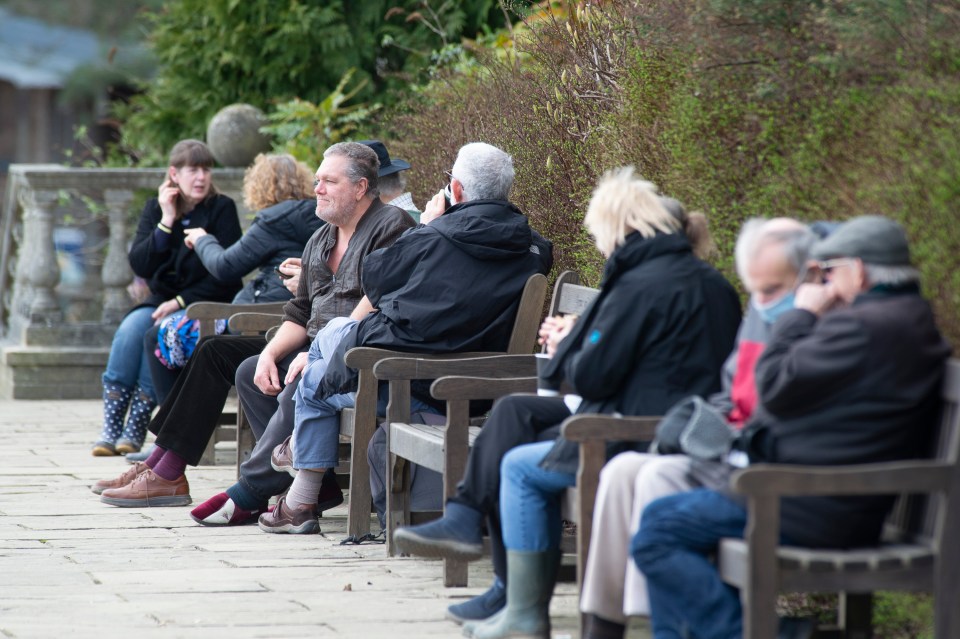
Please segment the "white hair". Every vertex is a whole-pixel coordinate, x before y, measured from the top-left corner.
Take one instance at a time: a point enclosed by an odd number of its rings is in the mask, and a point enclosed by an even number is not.
[[[873,286],[878,285],[901,286],[913,283],[918,283],[920,279],[920,274],[917,268],[907,265],[897,265],[895,266],[863,263],[868,283]]]
[[[817,240],[817,235],[806,225],[790,218],[777,218],[771,219],[753,218],[745,222],[738,237],[735,248],[736,271],[748,289],[753,289],[747,274],[748,266],[764,247],[775,244],[781,245],[788,263],[795,273],[803,272],[814,244]]]
[[[464,145],[459,151],[451,173],[462,184],[464,201],[489,199],[498,200],[508,200],[515,174],[511,156],[496,147],[485,143],[478,142]]]
[[[594,190],[584,220],[584,225],[594,237],[598,249],[606,256],[611,255],[615,249],[624,243],[626,236],[635,231],[645,238],[651,238],[658,232],[669,234],[683,231],[681,222],[670,213],[658,193],[655,185],[635,174],[633,165],[607,171],[601,178]]]

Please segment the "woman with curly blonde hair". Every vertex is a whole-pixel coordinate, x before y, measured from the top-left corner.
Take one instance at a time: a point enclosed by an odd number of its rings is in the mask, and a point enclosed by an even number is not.
[[[307,241],[322,223],[315,214],[316,203],[313,191],[313,174],[306,166],[288,154],[259,154],[245,173],[243,188],[244,202],[248,209],[258,211],[249,229],[240,240],[225,249],[215,237],[199,229],[188,231],[185,239],[187,246],[193,248],[208,271],[218,279],[227,280],[244,276],[256,268],[260,273],[252,279],[234,299],[234,303],[252,303],[285,301],[293,297],[274,270],[287,258],[299,258]]]

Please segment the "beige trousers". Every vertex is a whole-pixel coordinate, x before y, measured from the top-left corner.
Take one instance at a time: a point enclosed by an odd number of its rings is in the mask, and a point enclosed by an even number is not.
[[[697,484],[688,478],[689,458],[683,455],[664,456],[632,452],[627,452],[616,456],[602,468],[596,502],[588,561],[585,571],[580,607],[582,612],[595,614],[607,620],[625,623],[628,616],[649,616],[650,608],[645,580],[632,560],[629,550],[632,537],[639,528],[641,515],[647,505],[658,498],[692,489]]]

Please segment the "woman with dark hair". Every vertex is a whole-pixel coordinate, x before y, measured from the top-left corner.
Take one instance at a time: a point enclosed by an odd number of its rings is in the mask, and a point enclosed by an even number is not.
[[[243,189],[244,203],[249,211],[257,211],[253,221],[240,240],[228,246],[212,231],[199,227],[184,230],[184,243],[188,249],[193,249],[208,272],[221,281],[232,281],[245,276],[252,271],[259,270],[231,301],[240,304],[287,302],[292,296],[300,276],[290,276],[289,272],[298,272],[300,257],[307,242],[323,222],[315,215],[316,201],[313,192],[313,174],[307,166],[288,154],[259,154],[244,174]],[[161,405],[170,393],[181,370],[192,353],[199,338],[199,322],[189,320],[181,313],[172,315],[161,326],[148,330],[144,342],[157,400]]]
[[[241,231],[235,204],[230,198],[218,193],[212,183],[211,168],[214,164],[213,155],[203,142],[188,139],[178,142],[172,149],[166,178],[159,188],[157,198],[149,200],[144,207],[129,255],[130,266],[136,275],[146,280],[151,294],[124,317],[114,336],[106,369],[103,376],[104,421],[101,436],[91,449],[95,456],[109,456],[139,450],[156,398],[143,346],[145,332],[171,314],[197,300],[230,301],[242,285],[239,278],[228,281],[217,280],[205,268],[196,254],[184,245],[186,229],[204,228],[228,245],[240,239]]]

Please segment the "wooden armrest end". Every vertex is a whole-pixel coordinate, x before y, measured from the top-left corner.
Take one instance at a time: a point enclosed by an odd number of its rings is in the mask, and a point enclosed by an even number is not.
[[[731,479],[731,486],[736,492],[751,496],[821,496],[929,493],[946,490],[950,483],[951,465],[943,462],[917,460],[893,462],[838,466],[801,466],[782,464],[757,464],[735,472]]]
[[[570,441],[582,442],[593,441],[650,441],[654,439],[656,427],[661,420],[660,416],[628,417],[618,417],[600,414],[579,414],[566,419],[561,426],[561,433],[564,438]]]

